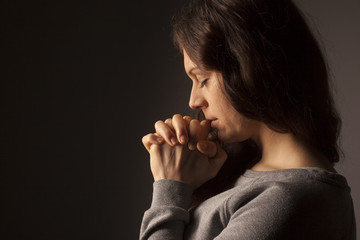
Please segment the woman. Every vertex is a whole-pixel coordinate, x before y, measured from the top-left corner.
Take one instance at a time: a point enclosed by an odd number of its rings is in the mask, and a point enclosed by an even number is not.
[[[145,212],[140,235],[140,239],[355,239],[355,221],[350,189],[344,177],[338,174],[333,167],[339,160],[338,136],[341,122],[334,107],[328,80],[327,67],[320,49],[298,9],[290,0],[193,0],[176,19],[173,31],[175,43],[184,56],[185,70],[193,82],[189,105],[203,114],[206,120],[201,121],[177,114],[165,121],[158,121],[155,125],[156,132],[144,136],[143,142],[150,155],[150,166],[155,181],[151,208]]]

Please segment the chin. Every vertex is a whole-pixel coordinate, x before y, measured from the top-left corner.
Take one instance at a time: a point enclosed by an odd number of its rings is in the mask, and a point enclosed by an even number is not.
[[[226,143],[232,143],[234,142],[232,138],[228,135],[221,131],[217,131],[217,139],[218,139],[223,142]]]

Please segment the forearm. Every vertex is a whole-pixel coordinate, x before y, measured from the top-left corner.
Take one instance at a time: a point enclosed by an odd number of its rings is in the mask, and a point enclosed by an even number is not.
[[[161,239],[165,240],[172,239],[183,239],[185,227],[189,220],[189,213],[187,210],[190,204],[192,194],[192,190],[190,186],[180,182],[169,180],[161,180],[154,182],[153,198],[151,206],[145,213],[143,219],[141,227],[140,236],[140,240],[149,239]]]

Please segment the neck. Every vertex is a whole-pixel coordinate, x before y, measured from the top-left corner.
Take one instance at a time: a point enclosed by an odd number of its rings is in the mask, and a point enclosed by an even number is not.
[[[253,139],[261,149],[262,155],[261,159],[258,163],[254,165],[252,169],[258,171],[267,171],[280,169],[284,169],[306,167],[316,167],[323,168],[330,171],[335,171],[332,167],[330,163],[325,157],[325,156],[318,151],[297,138],[292,133],[280,133],[270,129],[264,123],[259,129],[257,136],[253,138]]]

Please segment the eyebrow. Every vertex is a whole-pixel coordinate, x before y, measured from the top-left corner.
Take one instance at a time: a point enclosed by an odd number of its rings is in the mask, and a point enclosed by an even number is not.
[[[194,76],[196,75],[192,72],[195,70],[202,70],[198,67],[193,67],[189,70],[188,75]]]

